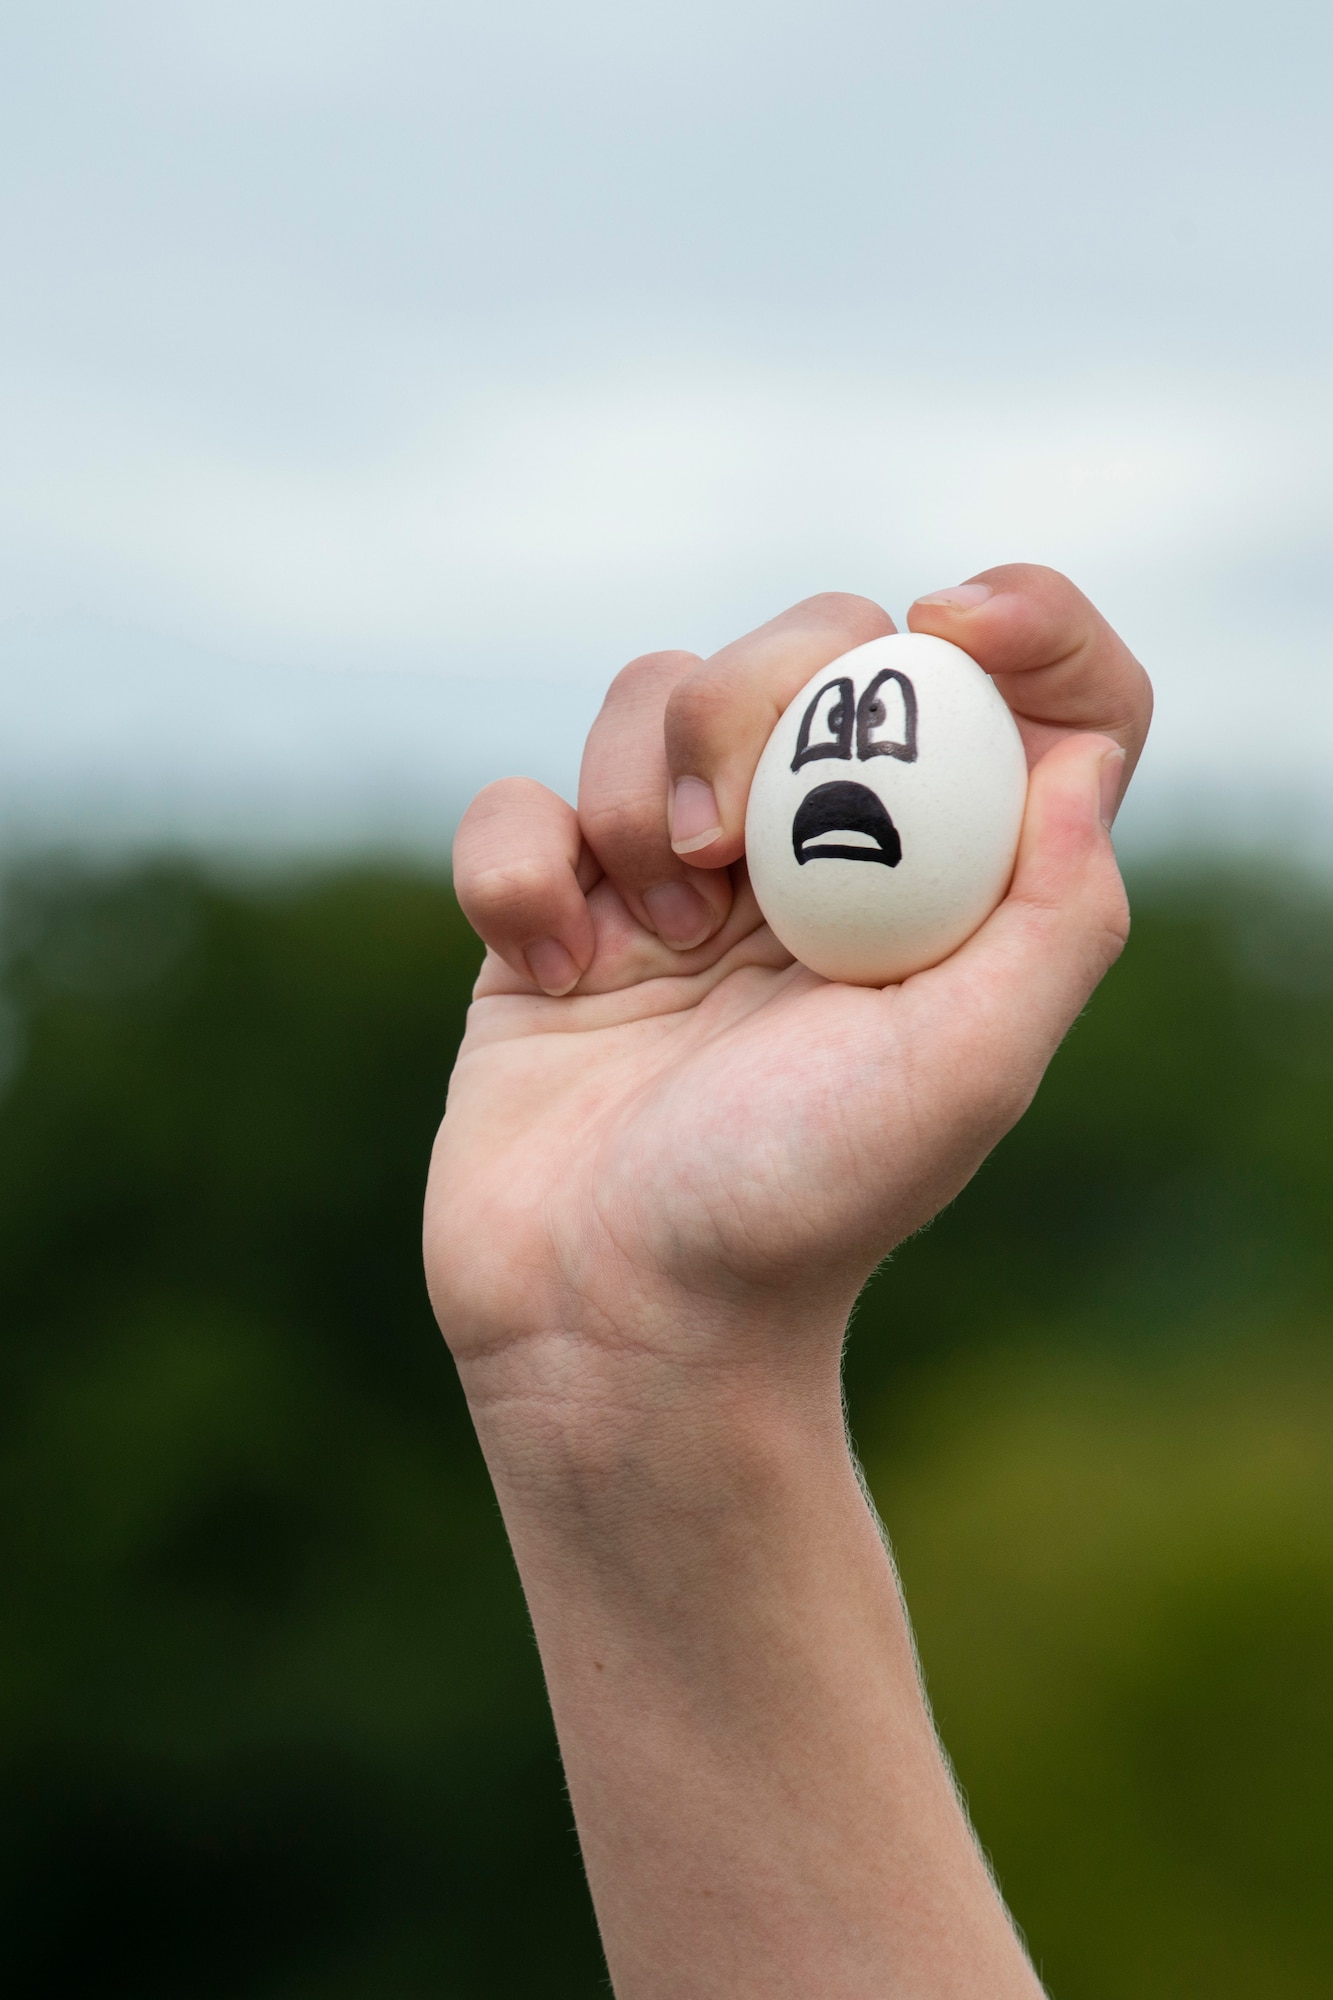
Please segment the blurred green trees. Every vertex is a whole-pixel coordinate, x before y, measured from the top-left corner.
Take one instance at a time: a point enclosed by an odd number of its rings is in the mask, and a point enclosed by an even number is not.
[[[5,894],[0,1063],[0,1604],[0,1976],[15,1995],[226,1996],[226,2000],[467,2000],[605,1990],[534,1652],[497,1514],[418,1271],[419,1192],[478,952],[443,883],[386,870],[245,890],[166,866],[113,877],[27,870]],[[936,1712],[998,1871],[1059,2000],[1322,1994],[1332,1961],[1333,1769],[1333,1365],[1327,1333],[1333,1278],[1333,910],[1310,884],[1236,874],[1141,881],[1132,946],[1070,1038],[1031,1112],[957,1204],[878,1275],[862,1303],[848,1361],[853,1423],[903,1565]]]

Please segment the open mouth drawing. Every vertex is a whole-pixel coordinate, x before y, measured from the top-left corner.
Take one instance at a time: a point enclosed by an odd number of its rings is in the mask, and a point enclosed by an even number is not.
[[[833,858],[897,866],[902,856],[901,840],[889,814],[875,792],[865,786],[846,780],[826,783],[810,790],[796,811],[792,829],[793,850],[799,866],[818,858]],[[824,838],[830,835],[844,836],[836,842]]]

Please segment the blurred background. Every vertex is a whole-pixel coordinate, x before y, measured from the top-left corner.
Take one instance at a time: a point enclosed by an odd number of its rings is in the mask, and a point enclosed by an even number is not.
[[[1160,691],[1156,734],[1118,831],[1137,913],[1132,946],[1066,1044],[1031,1113],[957,1204],[874,1280],[848,1359],[853,1426],[903,1567],[933,1702],[983,1839],[1056,2000],[1326,1996],[1333,1953],[1333,1504],[1333,700],[1322,598],[1333,573],[1332,16],[1306,5],[867,4],[854,0],[461,7],[407,0],[7,0],[0,12],[0,1841],[0,1976],[13,1994],[285,2000],[468,2000],[606,1990],[533,1648],[494,1504],[418,1275],[419,1191],[479,951],[448,890],[448,834],[476,785],[516,769],[570,792],[585,726],[622,661],[664,644],[707,651],[815,588],[862,590],[891,609],[999,560],[1041,559],[1074,574],[1145,660]]]

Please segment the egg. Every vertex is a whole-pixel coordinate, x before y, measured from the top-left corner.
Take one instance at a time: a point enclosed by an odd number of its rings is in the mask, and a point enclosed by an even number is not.
[[[801,963],[830,980],[879,986],[897,982],[944,959],[971,935],[1004,897],[1012,874],[1026,797],[1027,767],[1023,744],[1007,705],[987,674],[961,649],[935,636],[908,633],[871,640],[821,669],[786,708],[763,751],[749,792],[745,858],[760,910],[777,938]]]

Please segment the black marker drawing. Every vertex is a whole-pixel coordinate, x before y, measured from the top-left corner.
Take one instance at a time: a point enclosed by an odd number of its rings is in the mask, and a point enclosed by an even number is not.
[[[867,686],[858,704],[856,718],[857,758],[864,760],[874,756],[886,755],[909,763],[917,760],[917,699],[912,681],[898,670],[890,668],[879,672]],[[902,710],[902,737],[888,740],[873,740],[872,731],[883,728],[888,720],[888,708],[884,693],[890,683],[896,684],[901,696]]]
[[[799,866],[819,857],[878,863],[896,868],[902,856],[900,837],[883,803],[869,787],[846,780],[825,783],[814,788],[802,801],[796,813],[792,828],[793,849]],[[821,837],[833,833],[859,834],[873,844],[827,843]]]
[[[824,758],[851,759],[853,726],[856,711],[853,683],[849,677],[839,677],[827,683],[815,693],[802,719],[792,771],[809,762]],[[820,704],[829,694],[836,694],[837,700],[825,718],[825,725],[831,733],[831,740],[811,742],[810,735],[819,715]]]
[[[883,755],[914,763],[918,754],[918,704],[914,687],[908,676],[892,668],[881,670],[868,685],[857,704],[851,678],[841,676],[824,684],[814,695],[803,716],[791,769],[796,771],[809,762],[829,758],[851,761],[853,754],[853,728],[855,724],[855,756],[861,760]],[[890,683],[897,687],[901,703],[901,732],[886,740],[877,740],[874,733],[890,721],[885,692]],[[821,705],[830,695],[837,698],[823,717],[823,726],[829,733],[825,739],[811,741],[812,732],[820,720]]]

